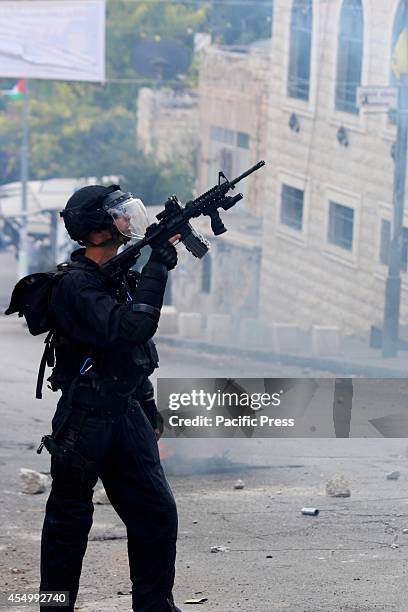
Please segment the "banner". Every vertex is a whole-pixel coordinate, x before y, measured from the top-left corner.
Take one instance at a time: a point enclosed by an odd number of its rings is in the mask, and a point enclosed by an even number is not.
[[[105,80],[105,0],[35,0],[9,1],[0,1],[0,77],[7,77],[101,82]]]

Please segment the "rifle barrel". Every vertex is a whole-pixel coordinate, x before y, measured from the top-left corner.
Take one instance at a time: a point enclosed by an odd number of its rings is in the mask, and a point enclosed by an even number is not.
[[[236,178],[234,180],[230,181],[230,186],[234,186],[239,182],[254,172],[258,170],[265,165],[265,161],[261,160],[256,164],[252,167]]]

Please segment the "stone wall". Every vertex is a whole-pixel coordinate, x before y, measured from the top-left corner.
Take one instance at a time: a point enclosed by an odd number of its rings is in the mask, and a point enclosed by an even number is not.
[[[217,126],[238,133],[246,133],[249,137],[249,147],[248,162],[251,166],[266,156],[266,146],[268,107],[268,94],[270,79],[270,39],[239,50],[209,46],[200,55],[199,105],[200,131],[200,157],[198,187],[202,192],[214,180],[209,171],[210,163],[210,135],[212,126]],[[259,172],[247,180],[245,201],[238,205],[257,216],[262,216],[264,187],[264,174]]]
[[[270,80],[273,84],[270,90],[268,124],[268,167],[264,202],[264,231],[261,282],[261,307],[263,316],[267,321],[296,323],[306,329],[315,324],[338,326],[343,333],[366,333],[371,325],[382,321],[384,302],[384,289],[387,267],[380,263],[380,239],[381,221],[392,217],[393,161],[390,150],[397,134],[385,114],[353,114],[336,111],[334,102],[336,75],[339,19],[342,2],[338,0],[314,0],[311,90],[310,102],[287,97],[287,82],[291,4],[284,0],[275,0]],[[362,85],[389,85],[393,24],[398,2],[394,0],[365,0],[363,4],[364,14],[364,52]],[[329,201],[337,202],[354,209],[353,245],[350,251],[328,242]],[[298,231],[280,221],[281,190],[283,182],[304,191],[303,227]],[[408,276],[404,273],[401,306],[401,322],[408,323]],[[350,144],[346,147],[337,141],[337,132],[344,127]],[[289,128],[289,119],[294,112],[300,129],[297,133]],[[405,212],[404,225],[408,227],[408,212]]]
[[[175,158],[194,165],[196,157],[198,144],[198,102],[197,95],[193,92],[176,92],[168,88],[157,89],[141,88],[139,92],[137,109],[137,141],[139,145],[146,154],[154,154],[157,160],[163,162]]]

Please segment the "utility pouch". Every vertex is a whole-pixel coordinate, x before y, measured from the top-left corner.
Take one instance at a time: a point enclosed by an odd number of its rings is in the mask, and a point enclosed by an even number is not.
[[[97,466],[96,462],[88,460],[76,451],[59,444],[49,434],[42,438],[42,443],[51,455],[51,474],[54,489],[61,491],[64,495],[69,494],[87,497],[92,494],[92,491],[98,479]]]
[[[45,447],[51,456],[61,455],[65,450],[59,446],[51,435],[43,435],[39,449],[36,450],[39,455],[43,447]]]

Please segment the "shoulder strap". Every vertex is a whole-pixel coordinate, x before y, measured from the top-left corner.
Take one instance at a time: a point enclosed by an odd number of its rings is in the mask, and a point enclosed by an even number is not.
[[[54,347],[53,343],[54,339],[55,331],[51,330],[47,335],[44,341],[45,345],[44,351],[41,359],[37,378],[36,391],[36,399],[42,399],[42,390],[46,365],[53,368],[54,362]]]

